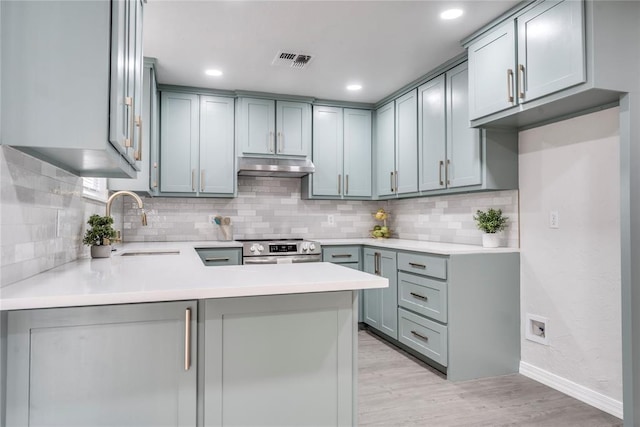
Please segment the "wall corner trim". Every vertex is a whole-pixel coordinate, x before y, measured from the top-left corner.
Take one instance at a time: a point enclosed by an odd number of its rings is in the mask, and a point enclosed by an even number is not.
[[[534,380],[577,399],[596,408],[608,413],[620,419],[623,419],[623,406],[622,402],[614,399],[588,388],[562,377],[525,362],[520,361],[519,373],[524,376]]]

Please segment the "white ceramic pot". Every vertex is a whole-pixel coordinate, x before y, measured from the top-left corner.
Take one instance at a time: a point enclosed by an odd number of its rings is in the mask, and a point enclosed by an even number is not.
[[[482,241],[483,247],[488,248],[496,248],[500,246],[500,237],[498,233],[484,233],[482,236]]]
[[[112,249],[111,245],[94,245],[92,246],[91,247],[91,257],[94,258],[107,258],[111,257],[111,249]]]

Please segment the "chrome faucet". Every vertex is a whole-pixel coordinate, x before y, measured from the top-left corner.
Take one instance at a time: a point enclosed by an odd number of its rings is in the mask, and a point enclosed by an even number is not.
[[[110,216],[111,211],[111,207],[113,200],[119,196],[129,195],[134,198],[137,202],[139,207],[142,211],[141,219],[142,221],[142,225],[145,226],[147,225],[147,217],[143,207],[143,203],[141,198],[136,194],[132,192],[128,191],[119,191],[112,194],[108,199],[106,205],[106,216]]]

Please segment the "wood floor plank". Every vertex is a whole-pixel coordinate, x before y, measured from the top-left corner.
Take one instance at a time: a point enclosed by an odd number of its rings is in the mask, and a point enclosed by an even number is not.
[[[454,383],[447,381],[444,375],[399,349],[367,331],[359,331],[359,426],[432,426],[436,427],[473,426],[501,426],[554,427],[558,426],[605,427],[622,426],[621,420],[542,384],[518,374]]]

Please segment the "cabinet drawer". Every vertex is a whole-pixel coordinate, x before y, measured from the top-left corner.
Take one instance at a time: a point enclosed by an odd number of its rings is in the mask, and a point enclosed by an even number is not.
[[[342,263],[356,263],[360,261],[360,256],[361,246],[337,246],[335,247],[323,247],[323,262]]]
[[[398,253],[398,269],[401,270],[418,274],[430,276],[442,279],[447,279],[447,262],[445,258],[422,254],[408,253]]]
[[[206,266],[241,265],[241,248],[198,248],[196,250],[201,259]]]
[[[417,313],[445,323],[447,322],[447,283],[401,272],[398,272],[398,284],[399,288],[398,303],[401,306]]]
[[[416,351],[428,357],[443,366],[447,366],[448,357],[447,348],[447,327],[434,322],[425,318],[409,312],[401,308],[398,309],[399,327],[399,341]]]

